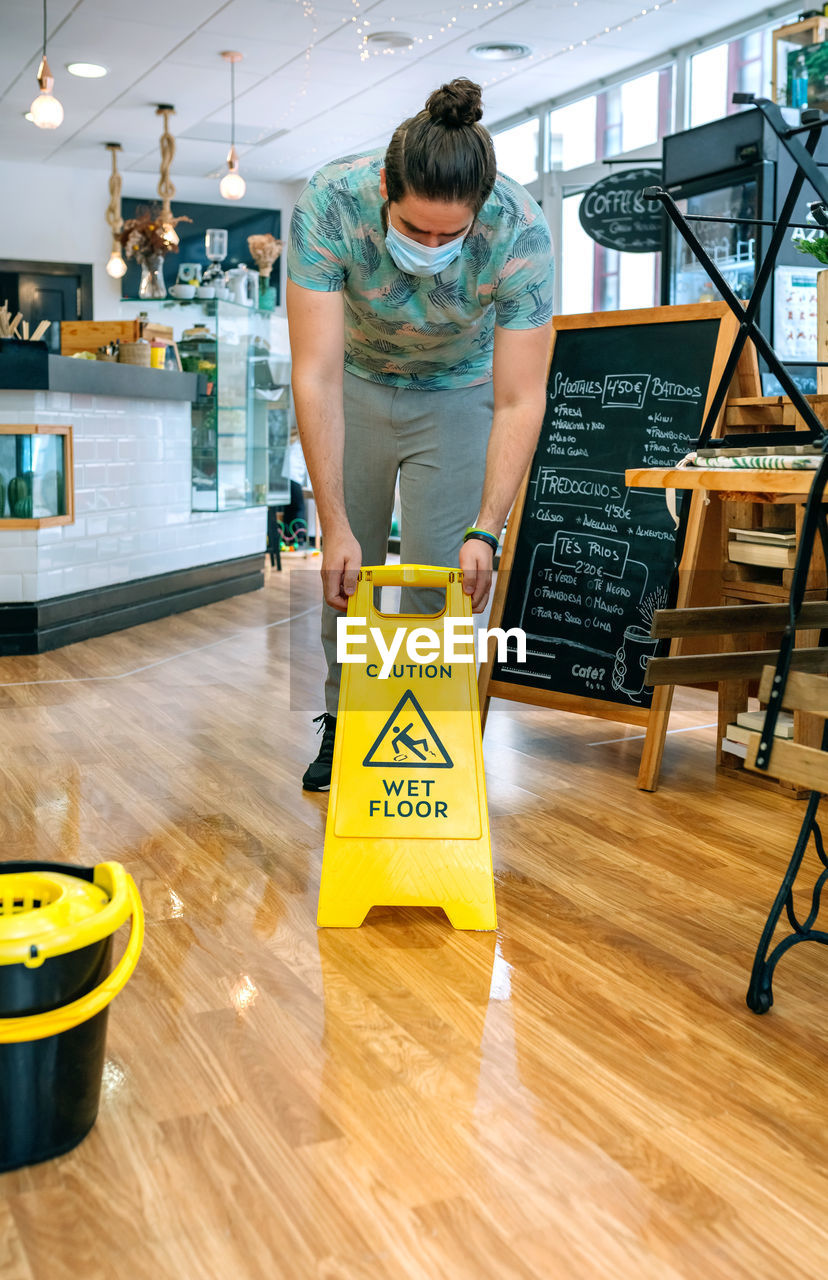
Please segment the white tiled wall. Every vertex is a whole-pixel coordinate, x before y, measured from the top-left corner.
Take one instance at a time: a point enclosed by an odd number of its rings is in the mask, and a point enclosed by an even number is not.
[[[136,400],[71,393],[0,391],[0,423],[70,423],[73,427],[75,475],[75,523],[32,531],[0,530],[0,603],[33,602],[218,561],[264,553],[266,538],[266,508],[257,508],[218,513],[191,512],[191,406],[187,402]]]

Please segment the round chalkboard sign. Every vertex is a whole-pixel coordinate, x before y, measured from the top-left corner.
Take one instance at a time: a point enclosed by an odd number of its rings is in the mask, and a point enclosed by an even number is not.
[[[662,176],[658,170],[639,168],[612,174],[601,180],[586,191],[580,204],[579,218],[583,228],[589,236],[606,248],[635,253],[655,252],[661,249],[663,213],[660,203],[648,200],[641,194],[645,187],[661,184]]]

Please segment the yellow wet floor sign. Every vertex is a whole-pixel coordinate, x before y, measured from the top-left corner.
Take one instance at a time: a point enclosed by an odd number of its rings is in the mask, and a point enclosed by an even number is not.
[[[489,930],[497,927],[475,664],[443,659],[412,661],[407,637],[418,628],[429,626],[442,638],[444,618],[471,619],[470,598],[463,593],[459,570],[413,566],[364,567],[348,608],[354,652],[366,660],[343,665],[318,911],[319,926],[359,926],[373,905],[417,905],[442,907],[455,928]],[[385,615],[374,607],[374,587],[390,585],[446,588],[446,609],[439,615]],[[392,662],[387,658],[400,628],[406,636]]]

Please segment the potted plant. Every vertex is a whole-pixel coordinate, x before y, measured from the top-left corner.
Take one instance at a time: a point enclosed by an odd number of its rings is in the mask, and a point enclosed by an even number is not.
[[[817,275],[817,348],[816,357],[817,361],[828,360],[828,270],[820,270]],[[828,235],[820,234],[811,239],[802,239],[795,242],[799,251],[813,257],[824,267],[828,267]],[[817,392],[824,395],[828,388],[828,369],[817,366]]]

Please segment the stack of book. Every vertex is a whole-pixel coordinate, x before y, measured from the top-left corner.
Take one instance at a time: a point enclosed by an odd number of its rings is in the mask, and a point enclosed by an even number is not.
[[[728,555],[732,562],[765,567],[780,568],[793,568],[796,560],[796,535],[794,529],[755,529],[729,528]]]
[[[765,710],[740,712],[735,723],[727,725],[727,736],[722,739],[722,750],[744,759],[747,757],[747,749],[751,739],[751,734],[761,733],[765,719]],[[778,717],[774,733],[774,737],[791,740],[794,735],[794,722],[792,713],[780,711]]]

